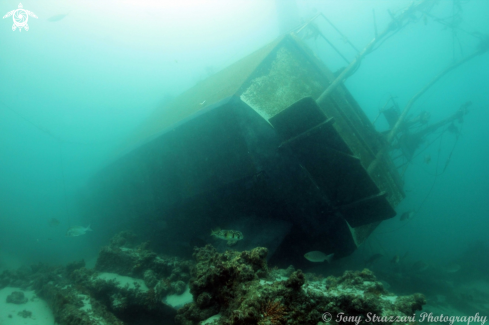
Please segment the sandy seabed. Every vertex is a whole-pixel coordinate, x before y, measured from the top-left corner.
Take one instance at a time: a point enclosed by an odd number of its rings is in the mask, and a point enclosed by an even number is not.
[[[6,287],[0,290],[0,325],[55,325],[53,314],[45,301],[38,297],[33,290],[23,290],[18,288]],[[6,302],[7,296],[15,291],[23,292],[28,301],[26,304],[14,304]],[[25,310],[32,313],[30,317],[25,318],[18,314]]]

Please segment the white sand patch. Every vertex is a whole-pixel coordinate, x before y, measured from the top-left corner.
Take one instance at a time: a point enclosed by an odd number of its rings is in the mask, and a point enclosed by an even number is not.
[[[129,277],[127,276],[122,276],[114,273],[110,273],[104,272],[105,273],[100,273],[97,278],[101,279],[106,281],[115,280],[118,282],[118,287],[123,288],[127,285],[129,289],[135,289],[137,285],[139,285],[139,289],[144,292],[148,291],[148,287],[146,285],[143,280]]]
[[[187,303],[191,303],[193,301],[193,297],[191,293],[190,294],[190,289],[188,285],[187,286],[185,292],[180,295],[175,295],[177,294],[167,296],[166,298],[163,298],[163,302],[173,307],[174,308],[181,307],[185,304]]]
[[[79,294],[78,296],[82,301],[84,305],[84,306],[79,309],[88,313],[92,311],[92,308],[89,297],[87,295]]]
[[[0,325],[54,325],[54,317],[50,309],[45,301],[35,295],[35,291],[25,291],[18,288],[8,287],[0,290]],[[27,303],[18,305],[6,302],[7,296],[11,294],[14,291],[19,291],[23,292],[28,301]],[[24,311],[22,310],[30,311],[33,315],[28,318],[24,318],[17,313]]]
[[[265,280],[264,279],[260,279],[259,281],[260,285],[268,284],[272,284],[275,282],[271,281]]]
[[[398,297],[394,295],[390,296],[387,296],[383,295],[379,297],[385,301],[388,301],[394,304],[395,304],[396,301]]]
[[[217,325],[217,321],[221,318],[221,314],[217,314],[217,315],[212,316],[209,318],[205,320],[200,323],[202,325],[213,323],[215,320]]]
[[[325,284],[320,282],[314,281],[309,282],[311,283],[306,283],[303,287],[303,288],[306,292],[309,291],[315,292],[317,294],[322,294],[326,297],[329,293]]]
[[[355,295],[362,296],[364,295],[364,291],[361,290],[353,287],[346,287],[342,285],[340,285],[335,288],[335,289],[330,290],[330,292],[329,292],[331,295],[338,296],[342,294],[351,294]]]
[[[268,284],[272,284],[276,282],[283,281],[289,280],[288,279],[288,277],[283,276],[279,276],[272,281],[267,280],[263,279],[259,279],[260,285]]]
[[[90,302],[90,297],[86,295],[80,294],[78,296],[82,301],[85,305],[79,309],[85,312],[86,312],[92,323],[92,324],[97,325],[108,325],[108,323],[102,318],[97,316],[93,313],[92,306]]]

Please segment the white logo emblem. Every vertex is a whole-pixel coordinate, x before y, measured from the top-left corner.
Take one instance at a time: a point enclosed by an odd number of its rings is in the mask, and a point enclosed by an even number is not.
[[[19,27],[19,31],[21,31],[23,27],[27,32],[29,29],[29,27],[27,23],[28,21],[28,16],[35,17],[33,18],[38,18],[34,13],[27,10],[23,9],[23,5],[19,2],[18,9],[10,11],[5,16],[4,14],[3,18],[6,18],[10,16],[13,16],[13,20],[14,24],[12,26],[12,30],[15,31],[17,27],[18,29]]]

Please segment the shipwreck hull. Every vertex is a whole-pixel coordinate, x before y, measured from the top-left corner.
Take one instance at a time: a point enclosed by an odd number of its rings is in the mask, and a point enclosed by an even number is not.
[[[86,213],[117,221],[122,226],[136,228],[167,253],[178,254],[191,251],[192,246],[212,241],[209,235],[212,227],[241,230],[245,238],[236,244],[235,249],[245,249],[267,245],[273,258],[284,263],[299,263],[307,251],[318,250],[340,257],[353,253],[357,243],[364,241],[380,222],[395,215],[395,208],[404,196],[397,172],[387,156],[370,175],[365,171],[382,145],[382,140],[348,91],[342,85],[319,105],[314,101],[335,77],[296,37],[287,36],[272,43],[188,90],[163,109],[156,112],[128,141],[114,160],[99,172],[87,186],[83,203]],[[348,224],[355,229],[354,236],[349,232]],[[163,222],[164,227],[151,226]]]

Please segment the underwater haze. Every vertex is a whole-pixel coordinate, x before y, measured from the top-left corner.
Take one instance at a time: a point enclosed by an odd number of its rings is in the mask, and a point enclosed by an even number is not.
[[[395,0],[284,0],[136,1],[22,1],[23,8],[37,15],[28,19],[29,30],[12,30],[12,16],[0,20],[0,270],[38,263],[61,264],[83,259],[92,264],[101,246],[120,230],[117,220],[109,222],[100,215],[85,215],[77,204],[87,183],[117,158],[125,142],[157,110],[187,90],[288,32],[293,31],[319,13],[323,13],[342,34],[323,21],[316,24],[342,54],[344,59],[315,34],[303,41],[332,72],[339,71],[358,55],[349,42],[360,51],[392,22],[392,17],[409,7],[413,1]],[[489,53],[485,51],[450,71],[419,97],[407,116],[413,118],[426,110],[430,115],[430,123],[436,123],[454,114],[465,103],[472,102],[462,122],[452,122],[429,135],[409,162],[398,162],[406,196],[396,209],[397,216],[384,221],[353,254],[330,264],[309,265],[325,275],[349,269],[362,269],[367,259],[376,254],[384,256],[369,267],[393,282],[397,265],[423,263],[433,269],[454,265],[461,266],[454,273],[459,279],[482,274],[489,266],[489,126]],[[446,68],[487,45],[489,32],[489,0],[438,0],[423,14],[412,15],[406,24],[366,56],[344,84],[380,134],[390,129],[381,112],[391,98],[401,109],[434,78]],[[2,16],[18,7],[18,1],[0,2]],[[400,215],[411,211],[409,218],[401,221]],[[211,229],[204,229],[201,236],[209,236]]]
[[[39,18],[29,18],[30,31],[11,32],[12,18],[2,20],[1,41],[1,139],[1,195],[0,255],[21,261],[62,261],[86,255],[90,240],[74,243],[64,236],[67,228],[85,221],[71,205],[71,199],[82,185],[116,150],[120,144],[155,108],[194,84],[265,44],[278,35],[274,15],[274,2],[264,3],[257,1],[238,1],[231,4],[224,1],[185,1],[176,3],[151,1],[125,1],[105,3],[96,1],[45,1],[41,3],[23,3],[24,8],[34,12]],[[0,4],[5,13],[17,7],[17,2]],[[49,227],[52,217],[60,221],[59,227]]]

